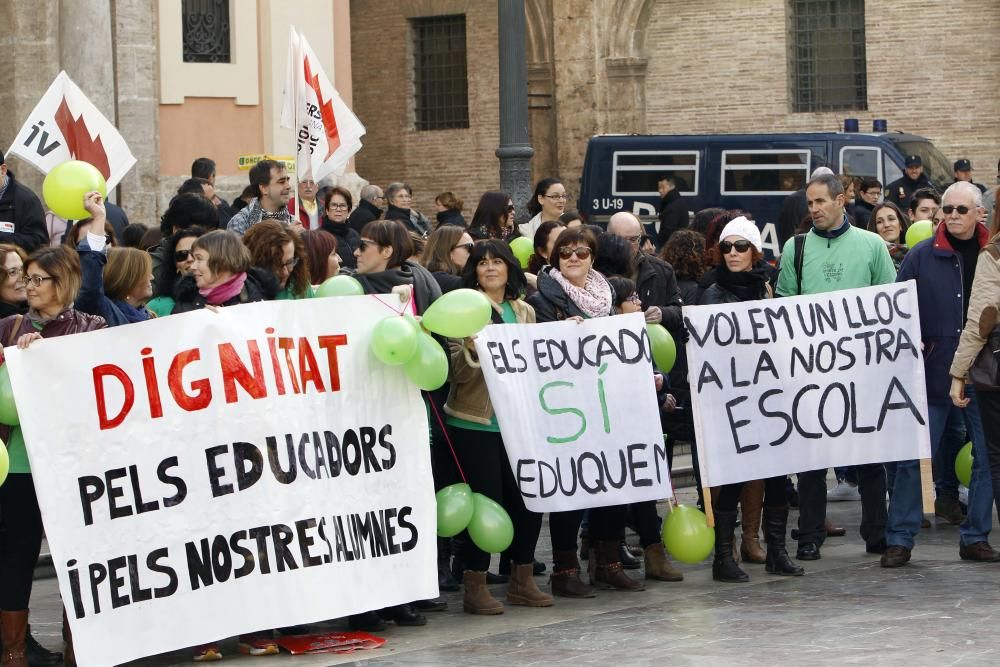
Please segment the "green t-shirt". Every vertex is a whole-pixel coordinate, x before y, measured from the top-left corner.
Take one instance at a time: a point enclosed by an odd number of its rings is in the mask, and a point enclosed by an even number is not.
[[[171,314],[175,306],[175,301],[172,297],[164,296],[160,296],[152,299],[145,305],[147,309],[158,317],[164,317]]]
[[[10,431],[7,444],[9,463],[9,473],[29,473],[31,472],[24,441],[20,426],[13,426]]]
[[[499,425],[495,413],[491,415],[490,422],[488,425],[467,420],[452,416],[445,418],[448,425],[469,430],[492,432],[500,432]],[[504,323],[517,323],[516,315],[509,301],[505,300],[501,305],[501,316]]]
[[[275,296],[276,300],[296,300],[302,298],[315,298],[315,292],[311,285],[307,285],[307,289],[305,295],[302,297],[297,296],[294,292],[291,285],[286,285],[286,287]]]
[[[814,294],[893,283],[896,279],[896,271],[884,241],[877,234],[853,227],[836,238],[826,239],[810,231],[805,238],[801,294]],[[781,296],[790,296],[798,294],[795,261],[795,240],[793,236],[785,242],[781,257],[781,267],[776,291]]]

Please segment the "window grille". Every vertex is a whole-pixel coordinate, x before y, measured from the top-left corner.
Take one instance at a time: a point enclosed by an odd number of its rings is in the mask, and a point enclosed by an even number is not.
[[[182,0],[183,50],[183,61],[189,63],[231,63],[230,12],[230,0]]]
[[[415,126],[417,130],[437,130],[469,127],[466,31],[466,20],[464,14],[411,19],[414,63],[414,94]]]
[[[793,112],[807,112],[867,109],[867,93],[864,0],[788,0],[790,97]]]

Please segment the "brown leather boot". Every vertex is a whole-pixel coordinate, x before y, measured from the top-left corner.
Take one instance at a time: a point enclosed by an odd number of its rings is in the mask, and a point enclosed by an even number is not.
[[[62,633],[64,644],[64,663],[65,667],[76,667],[75,655],[71,628],[68,619],[66,610],[64,606],[63,613],[63,618]]]
[[[644,553],[645,578],[648,579],[670,582],[682,581],[684,577],[683,573],[679,570],[670,562],[664,547],[663,543],[655,543],[645,548]]]
[[[477,615],[496,615],[504,613],[504,606],[492,596],[486,585],[486,572],[481,572],[466,570],[463,574],[463,585],[464,591],[463,608],[466,613]]]
[[[741,493],[740,503],[742,516],[742,539],[740,547],[740,555],[743,562],[758,563],[765,563],[766,555],[760,543],[760,533],[764,491],[764,480],[755,480],[744,482]]]
[[[533,562],[528,564],[514,565],[506,595],[506,599],[510,604],[534,607],[547,607],[553,605],[553,597],[540,591],[534,581],[533,572]]]
[[[18,611],[0,611],[0,639],[3,647],[0,653],[0,665],[7,667],[28,667],[26,655],[26,635],[28,620],[28,609]]]
[[[595,583],[601,584],[610,589],[630,591],[641,591],[646,589],[642,583],[631,578],[624,572],[619,557],[620,540],[598,540],[596,544],[596,553],[597,565],[595,569]]]
[[[580,577],[580,566],[575,549],[565,551],[559,550],[553,550],[553,570],[550,580],[553,595],[574,598],[590,598],[595,597],[592,587],[584,583]]]

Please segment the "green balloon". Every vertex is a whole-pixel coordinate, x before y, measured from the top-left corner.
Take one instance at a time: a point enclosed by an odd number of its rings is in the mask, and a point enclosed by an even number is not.
[[[84,197],[88,192],[99,191],[105,198],[107,194],[107,186],[104,177],[96,167],[87,162],[76,160],[71,160],[58,165],[47,174],[43,182],[43,197],[49,209],[60,217],[69,220],[79,220],[89,218],[90,214],[84,207]]]
[[[489,553],[501,553],[509,547],[513,539],[513,524],[506,510],[500,505],[491,499],[479,493],[473,493],[474,510],[467,528],[470,537],[474,544],[483,551]]]
[[[424,313],[421,322],[424,328],[440,335],[452,338],[465,338],[477,333],[490,322],[492,315],[492,307],[488,298],[477,290],[463,288],[446,293],[431,304]]]
[[[315,293],[317,297],[347,296],[364,295],[364,289],[360,282],[351,276],[345,275],[338,275],[330,278],[323,282],[317,289]]]
[[[968,441],[960,450],[955,459],[955,470],[956,476],[960,483],[968,488],[970,486],[973,463],[973,450],[972,443]]]
[[[474,511],[473,494],[468,484],[458,483],[443,488],[436,493],[437,509],[437,532],[440,537],[452,537],[462,532],[468,526]]]
[[[392,316],[380,321],[376,326],[373,332],[371,348],[376,357],[382,362],[388,365],[402,365],[411,359],[417,351],[418,337],[418,330],[413,320],[405,317]]]
[[[9,458],[6,446],[1,440],[0,442],[0,486],[2,486],[8,475],[9,469]]]
[[[701,562],[711,554],[714,547],[715,539],[714,530],[708,526],[707,519],[704,513],[693,507],[684,505],[678,505],[672,509],[663,522],[661,533],[664,545],[675,559],[683,563],[692,564]]]
[[[534,249],[532,240],[526,237],[519,237],[510,242],[510,247],[514,255],[518,260],[522,269],[527,269],[531,255],[534,253]]]
[[[665,373],[669,372],[672,368],[676,360],[677,351],[675,342],[673,338],[661,324],[647,324],[646,327],[650,342],[653,359],[659,370]]]
[[[9,369],[5,363],[0,368],[0,424],[15,426],[19,425],[19,417],[9,375]]]
[[[919,242],[932,237],[934,233],[934,229],[932,221],[928,220],[920,220],[912,223],[908,228],[905,235],[905,241],[907,246],[911,248]]]
[[[448,378],[448,358],[443,349],[434,338],[425,332],[421,332],[418,336],[417,352],[404,365],[404,370],[413,383],[423,390],[432,391],[444,385]]]

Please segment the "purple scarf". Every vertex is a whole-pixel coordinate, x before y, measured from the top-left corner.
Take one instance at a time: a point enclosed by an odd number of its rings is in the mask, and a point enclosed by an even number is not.
[[[223,304],[228,301],[241,292],[247,277],[246,272],[240,272],[228,280],[214,287],[199,290],[200,295],[205,298],[207,304],[215,306]]]

